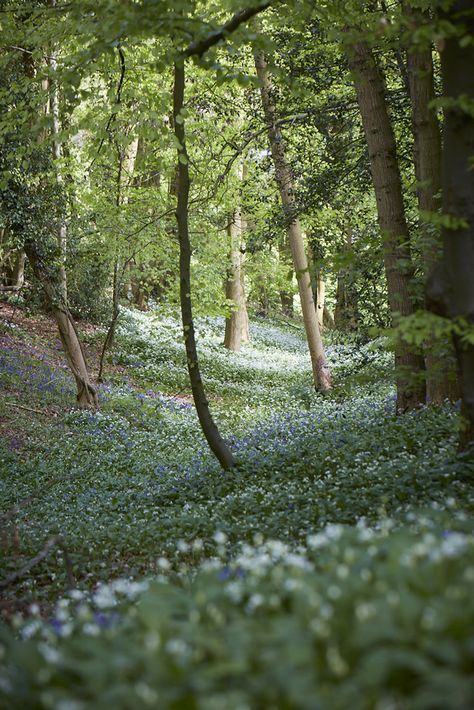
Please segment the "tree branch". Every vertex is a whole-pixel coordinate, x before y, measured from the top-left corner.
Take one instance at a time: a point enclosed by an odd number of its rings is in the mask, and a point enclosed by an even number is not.
[[[238,11],[232,18],[219,29],[212,32],[202,39],[193,41],[184,51],[181,55],[185,58],[193,56],[201,57],[206,51],[226,38],[230,34],[237,30],[240,25],[266,9],[271,5],[271,0],[269,0],[257,6]]]
[[[67,580],[68,588],[72,588],[75,582],[73,574],[71,559],[60,536],[55,536],[50,538],[43,549],[34,557],[30,560],[19,570],[13,573],[0,582],[0,589],[4,589],[6,588],[28,573],[32,568],[49,556],[50,553],[55,546],[58,546],[62,551],[64,556],[66,576]]]

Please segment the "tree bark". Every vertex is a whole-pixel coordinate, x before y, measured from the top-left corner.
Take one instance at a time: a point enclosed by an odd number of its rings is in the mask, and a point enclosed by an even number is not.
[[[116,328],[120,313],[120,299],[127,262],[121,263],[119,248],[117,248],[114,262],[113,275],[112,310],[112,315],[103,345],[99,362],[98,381],[103,382],[103,372],[106,353],[112,348],[115,336]],[[118,210],[124,205],[128,203],[128,197],[126,193],[126,189],[132,182],[133,175],[138,146],[138,139],[134,139],[124,153],[118,145],[117,147],[118,161],[118,167],[115,204]]]
[[[230,315],[226,319],[225,326],[224,347],[237,353],[240,349],[241,343],[249,340],[249,332],[248,317],[243,279],[243,265],[244,261],[243,242],[243,237],[246,227],[246,222],[240,206],[233,213],[228,227],[229,247],[229,264],[225,288],[226,298],[235,304]],[[238,176],[241,182],[245,179],[245,164],[243,160],[238,170]]]
[[[471,160],[474,155],[474,117],[455,101],[461,96],[473,103],[474,99],[474,73],[465,69],[474,66],[474,20],[471,0],[457,0],[451,7],[447,18],[458,30],[457,34],[446,39],[444,48],[441,52],[441,60],[444,94],[450,101],[445,108],[442,163],[442,175],[443,213],[457,220],[451,227],[444,227],[442,231],[443,245],[443,263],[434,270],[428,286],[428,296],[436,310],[459,326],[465,324],[472,334],[474,323],[474,173]],[[454,339],[458,367],[461,396],[461,412],[462,422],[459,444],[461,450],[474,447],[474,345],[459,334]],[[470,36],[470,44],[460,45],[460,36]]]
[[[57,324],[66,359],[76,382],[77,392],[77,399],[79,406],[95,410],[99,408],[97,391],[90,378],[85,355],[74,321],[67,305],[60,272],[60,278],[44,263],[37,243],[28,240],[24,245],[24,249],[33,271],[41,284],[47,301],[53,316]],[[36,76],[36,69],[32,53],[25,53],[23,60],[26,75],[32,78]],[[39,144],[44,143],[47,137],[44,133],[40,133],[37,138]],[[42,90],[48,96],[48,81],[42,81]],[[47,113],[47,102],[44,102],[42,110]]]
[[[261,84],[261,91],[262,103],[266,122],[268,126],[270,145],[275,168],[275,176],[279,190],[286,221],[294,268],[296,273],[305,328],[312,366],[314,386],[317,390],[326,391],[331,388],[331,380],[320,332],[313,296],[307,258],[300,223],[297,216],[292,175],[286,159],[285,147],[277,119],[271,79],[263,52],[257,51],[255,55],[255,63],[257,74]]]
[[[82,408],[98,409],[98,401],[97,392],[89,377],[89,372],[84,351],[80,342],[75,324],[63,297],[62,288],[55,284],[36,249],[34,243],[26,243],[25,251],[34,272],[42,286],[53,316],[57,324],[61,340],[68,363],[76,382],[77,390],[77,401]]]
[[[414,160],[417,189],[418,205],[420,212],[421,247],[425,277],[425,283],[441,257],[441,240],[438,230],[423,213],[435,214],[439,212],[441,205],[441,137],[439,124],[435,111],[429,106],[435,97],[433,74],[432,50],[430,45],[418,45],[409,49],[407,56],[408,81],[412,110],[412,125],[414,140]],[[459,387],[457,381],[454,349],[451,342],[430,337],[426,344],[425,351],[427,398],[428,403],[440,404],[447,399],[454,401],[459,398]],[[407,5],[403,7],[405,15],[414,27],[422,25],[425,18],[423,13]]]
[[[24,285],[24,271],[26,256],[23,249],[17,249],[13,255],[13,263],[4,269],[4,280],[8,283],[5,285],[0,285],[0,292],[11,292],[15,293],[20,291]]]
[[[334,317],[334,322],[337,329],[344,330],[355,330],[357,326],[358,310],[357,295],[353,286],[353,267],[351,261],[347,266],[339,272],[337,279],[336,302]],[[346,228],[346,240],[343,249],[343,253],[350,255],[353,253],[352,244],[352,228],[349,224]]]
[[[183,59],[181,63],[175,63],[174,72],[173,107],[174,129],[177,142],[178,169],[177,202],[176,214],[180,249],[180,296],[183,330],[189,375],[194,402],[203,433],[210,447],[223,469],[228,470],[235,466],[235,462],[231,453],[221,436],[211,415],[200,372],[196,346],[191,297],[191,247],[188,226],[188,208],[190,181],[185,138],[185,126],[182,112],[184,100],[185,72]]]
[[[230,262],[227,276],[225,292],[227,299],[233,301],[234,305],[232,313],[226,318],[225,327],[224,346],[228,349],[238,353],[242,342],[248,341],[248,317],[244,290],[242,280],[242,264],[241,237],[243,229],[243,218],[240,209],[234,212],[228,230],[230,249]]]
[[[49,83],[51,113],[52,117],[53,154],[56,165],[56,178],[58,187],[62,187],[63,181],[60,163],[62,155],[61,143],[59,137],[61,127],[60,122],[59,97],[59,89],[57,79],[53,78]],[[65,303],[67,303],[67,285],[66,264],[67,242],[67,229],[65,220],[61,219],[57,229],[57,240],[59,256],[59,281],[58,285],[62,292],[62,297]],[[57,62],[55,57],[52,53],[49,59],[49,65],[53,75],[57,73]],[[52,7],[56,6],[56,0],[49,0]]]
[[[280,290],[280,298],[282,309],[282,313],[285,317],[292,318],[294,317],[294,305],[293,303],[294,297],[292,284],[294,271],[292,264],[292,257],[291,248],[288,239],[285,239],[285,241],[279,245],[279,251],[280,261],[284,261],[285,267],[288,263],[287,280],[288,278],[288,288]]]
[[[318,270],[317,274],[316,283],[316,305],[317,315],[319,327],[321,331],[325,328],[324,318],[325,307],[326,286],[325,282],[324,277],[321,270]]]
[[[405,215],[395,139],[386,104],[384,82],[369,46],[363,41],[350,46],[348,53],[349,65],[352,73],[369,154],[370,164],[377,205],[379,226],[382,234],[384,260],[390,309],[394,318],[413,314],[415,309],[410,291],[410,282],[413,276],[413,266],[408,244],[409,234]],[[395,347],[395,362],[397,382],[397,411],[402,412],[423,404],[425,400],[424,363],[420,354],[399,339]]]

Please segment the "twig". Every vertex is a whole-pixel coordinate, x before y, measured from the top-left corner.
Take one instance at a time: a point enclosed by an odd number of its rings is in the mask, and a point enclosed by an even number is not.
[[[8,406],[21,409],[35,413],[40,414],[47,416],[57,416],[57,412],[55,412],[55,411],[51,413],[45,410],[41,410],[10,402],[5,404]]]
[[[189,387],[186,387],[173,394],[167,395],[166,396],[172,399],[176,399],[181,395],[185,393],[189,395]]]
[[[27,574],[34,567],[45,559],[49,554],[55,545],[58,545],[62,550],[65,556],[66,574],[68,586],[74,586],[74,578],[72,571],[71,559],[69,556],[59,535],[55,535],[54,537],[50,538],[41,551],[24,565],[18,572],[14,572],[5,579],[0,582],[0,589],[4,589],[14,582]]]
[[[0,286],[0,292],[12,292],[16,293],[18,292],[28,284],[23,284],[21,285],[10,285],[12,286],[4,285]]]

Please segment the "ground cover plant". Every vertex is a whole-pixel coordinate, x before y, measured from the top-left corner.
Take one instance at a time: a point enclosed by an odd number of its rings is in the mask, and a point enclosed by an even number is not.
[[[120,707],[345,707],[356,692],[360,708],[409,702],[411,707],[468,707],[474,693],[469,677],[474,662],[469,628],[473,561],[471,462],[456,456],[457,407],[424,408],[397,417],[384,342],[327,345],[336,379],[340,367],[342,389],[322,397],[312,390],[302,334],[297,329],[259,320],[252,326],[252,340],[237,357],[221,348],[223,319],[217,317],[198,320],[199,343],[212,405],[239,463],[236,472],[223,473],[207,449],[184,384],[185,363],[176,340],[178,321],[172,312],[124,313],[112,359],[125,369],[100,389],[102,408],[97,414],[69,409],[63,397],[72,383],[59,371],[45,392],[45,369],[55,351],[43,345],[40,357],[25,330],[15,360],[6,353],[1,361],[5,411],[20,382],[29,390],[31,408],[55,409],[54,422],[29,422],[28,435],[2,441],[2,509],[6,514],[2,549],[4,594],[17,631],[3,629],[1,691],[7,706],[59,707],[70,699],[87,708],[114,702]],[[51,539],[61,541],[31,570],[11,580]],[[91,671],[99,657],[108,659],[96,673]],[[233,387],[243,372],[238,398]]]
[[[469,0],[405,0],[398,2],[239,0],[3,0],[0,9],[0,688],[0,708],[63,710],[155,708],[217,710],[469,710],[474,707],[473,504],[474,454],[474,80],[474,7]]]

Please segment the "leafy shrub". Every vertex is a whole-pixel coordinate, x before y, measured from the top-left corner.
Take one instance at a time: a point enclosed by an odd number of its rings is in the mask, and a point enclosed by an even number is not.
[[[360,523],[355,529],[333,524],[307,539],[306,545],[295,552],[282,542],[272,541],[244,547],[232,562],[227,562],[225,535],[217,532],[218,556],[202,565],[191,582],[161,578],[137,585],[122,580],[99,588],[90,599],[75,590],[60,603],[51,621],[31,620],[20,628],[18,639],[5,629],[0,632],[3,657],[0,687],[5,707],[76,708],[144,708],[300,708],[328,710],[395,708],[466,710],[474,703],[474,647],[471,639],[474,620],[474,539],[462,532],[419,524],[418,532],[397,529],[387,520],[375,530]],[[159,562],[165,571],[168,564],[164,558]]]

